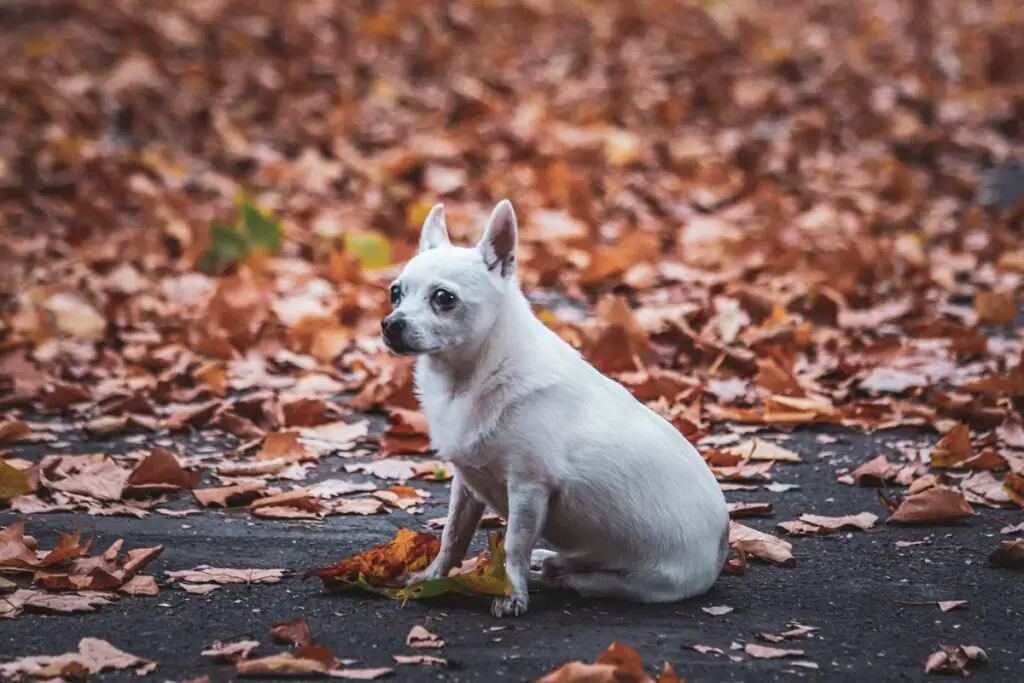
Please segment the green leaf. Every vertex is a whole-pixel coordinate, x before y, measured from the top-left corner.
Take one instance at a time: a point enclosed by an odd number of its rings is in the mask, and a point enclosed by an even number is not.
[[[248,241],[249,247],[253,249],[257,248],[262,249],[270,254],[275,255],[280,251],[282,240],[282,225],[272,214],[262,212],[258,207],[246,201],[240,203],[241,218]]]
[[[20,495],[32,492],[27,473],[8,465],[6,461],[0,460],[0,500],[8,501]]]
[[[375,270],[388,267],[392,261],[391,246],[385,237],[378,233],[366,231],[368,232],[350,232],[344,234],[344,245],[346,250],[354,253],[364,270]]]
[[[210,247],[202,256],[197,264],[200,269],[206,271],[214,270],[223,265],[241,262],[249,252],[249,242],[244,234],[230,226],[218,224],[211,227],[210,232],[212,242]]]

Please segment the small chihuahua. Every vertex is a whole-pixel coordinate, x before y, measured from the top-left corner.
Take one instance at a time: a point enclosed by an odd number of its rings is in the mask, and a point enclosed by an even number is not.
[[[424,571],[409,577],[409,582],[444,576],[464,558],[487,504],[507,519],[506,566],[513,594],[495,599],[491,611],[498,617],[524,614],[528,603],[528,582],[565,587],[584,595],[652,603],[676,601],[706,593],[721,571],[727,551],[729,518],[723,492],[697,450],[669,423],[583,359],[579,353],[535,317],[519,286],[516,267],[517,221],[511,202],[502,200],[493,211],[484,235],[475,249],[451,246],[442,205],[434,206],[425,221],[417,253],[389,289],[394,311],[381,322],[384,342],[396,354],[417,356],[416,389],[430,427],[432,446],[454,469],[449,511],[438,556]],[[533,549],[541,537],[558,551]]]

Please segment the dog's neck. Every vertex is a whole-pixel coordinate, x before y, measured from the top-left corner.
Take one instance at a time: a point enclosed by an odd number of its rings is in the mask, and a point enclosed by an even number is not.
[[[530,349],[523,349],[524,341],[532,340],[537,336],[527,332],[532,326],[544,326],[534,315],[526,298],[518,287],[510,284],[500,310],[491,329],[478,340],[423,357],[420,361],[420,369],[447,379],[452,395],[471,391],[483,385],[489,377],[500,371],[504,367],[514,363]]]

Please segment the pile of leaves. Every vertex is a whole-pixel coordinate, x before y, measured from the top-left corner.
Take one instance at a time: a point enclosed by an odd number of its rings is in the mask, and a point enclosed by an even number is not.
[[[38,551],[36,539],[24,535],[24,522],[18,521],[0,531],[0,591],[13,591],[0,600],[0,618],[15,618],[27,610],[59,612],[89,612],[118,600],[118,593],[131,596],[152,596],[160,592],[155,578],[139,573],[164,550],[162,546],[134,549],[121,554],[123,540],[118,540],[98,556],[89,556],[92,539],[83,543],[79,529],[70,534],[58,532],[59,540],[54,548],[46,552]],[[30,576],[33,587],[22,587],[1,575]]]

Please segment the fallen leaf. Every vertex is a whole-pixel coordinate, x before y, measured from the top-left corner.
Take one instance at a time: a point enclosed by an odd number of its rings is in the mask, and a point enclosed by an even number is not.
[[[57,594],[53,594],[31,589],[20,589],[0,599],[0,618],[14,618],[27,609],[67,613],[78,612],[92,612],[98,607],[110,604],[117,598],[110,594],[95,592],[69,592]]]
[[[5,501],[9,501],[18,496],[29,493],[33,490],[27,473],[10,466],[5,460],[0,460],[0,500]]]
[[[283,569],[238,569],[209,567],[204,565],[191,570],[173,571],[166,572],[170,578],[195,583],[214,583],[219,584],[242,583],[250,584],[257,583],[278,583],[283,577],[287,570]]]
[[[941,650],[928,656],[925,668],[925,673],[946,673],[960,675],[966,677],[970,675],[968,669],[987,663],[987,654],[981,648],[974,646],[952,645],[940,645]]]
[[[853,528],[863,530],[870,530],[878,520],[878,516],[868,512],[863,512],[856,515],[850,515],[838,517],[832,517],[809,514],[801,515],[798,521],[790,522],[782,522],[777,525],[794,535],[811,534],[820,534],[835,533],[845,528]]]
[[[406,647],[429,648],[439,648],[445,645],[445,641],[438,636],[428,631],[421,626],[418,625],[413,627],[406,639]]]
[[[243,507],[248,505],[266,490],[267,486],[265,482],[253,482],[224,487],[199,489],[194,489],[192,493],[198,502],[205,507],[215,506],[224,508],[235,507]]]
[[[931,466],[937,468],[947,468],[959,466],[959,464],[969,459],[974,455],[970,440],[970,431],[968,426],[964,424],[958,424],[945,434],[935,446],[931,454]]]
[[[996,550],[990,555],[989,559],[994,564],[1012,569],[1024,570],[1024,539],[1015,539],[1011,540],[1004,540],[1000,542]]]
[[[426,492],[407,486],[393,486],[387,489],[375,491],[373,495],[387,504],[393,507],[404,510],[423,503]]]
[[[194,584],[190,583],[181,583],[177,585],[183,590],[191,594],[206,595],[213,593],[221,587],[219,584],[207,583]]]
[[[378,487],[372,483],[364,482],[352,482],[347,480],[337,479],[327,479],[311,486],[307,490],[308,494],[315,497],[323,499],[328,499],[353,493],[375,491]]]
[[[311,570],[304,577],[315,576],[322,579],[327,587],[343,588],[351,586],[361,578],[373,585],[400,587],[405,574],[422,570],[433,560],[440,548],[440,540],[432,535],[403,528],[398,531],[392,541],[378,545],[364,552],[343,560],[331,567]]]
[[[800,462],[801,458],[798,454],[782,447],[772,442],[759,439],[754,439],[726,449],[726,452],[738,457],[742,460],[769,461]]]
[[[203,472],[187,472],[183,470],[177,458],[164,448],[157,446],[152,452],[135,467],[128,479],[126,488],[127,492],[158,492],[184,490],[192,490],[200,480]]]
[[[802,657],[805,653],[803,650],[778,648],[751,643],[744,645],[744,652],[754,658],[759,659],[776,659],[794,657]]]
[[[135,597],[144,596],[156,596],[159,592],[159,587],[154,577],[143,575],[136,575],[119,588],[119,591],[128,595]]]
[[[259,642],[254,640],[244,640],[225,644],[218,642],[213,643],[210,647],[201,652],[202,656],[224,661],[231,662],[247,659],[250,653],[259,646]]]
[[[965,600],[949,600],[947,601],[938,601],[938,606],[942,612],[947,612],[962,606],[968,604],[969,601]]]
[[[370,515],[383,513],[387,511],[387,508],[383,501],[371,498],[357,498],[353,499],[345,499],[333,502],[328,510],[328,514],[347,514]]]
[[[773,514],[773,507],[771,503],[756,503],[735,502],[727,504],[730,518],[735,519],[751,517],[770,516]]]
[[[284,652],[273,655],[256,659],[240,659],[236,661],[236,669],[238,674],[243,677],[269,678],[282,677],[306,677],[326,675],[329,669],[320,662],[312,659],[300,658],[288,652]]]
[[[783,566],[792,566],[796,563],[792,553],[792,544],[771,535],[731,521],[729,529],[729,543],[732,548],[743,551],[749,555]]]
[[[60,491],[88,496],[103,501],[119,501],[129,478],[130,473],[119,466],[110,458],[103,458],[102,460],[86,463],[69,476],[59,480],[45,482],[46,487],[52,490]]]
[[[153,662],[120,650],[104,640],[93,638],[84,638],[79,641],[77,652],[56,656],[29,656],[0,665],[0,678],[19,678],[23,675],[32,675],[40,678],[81,677],[85,674],[97,674],[104,671],[134,668],[139,675],[151,672],[157,665]]]
[[[978,322],[982,324],[1009,325],[1020,314],[1021,310],[1014,300],[1012,293],[1006,292],[979,292],[975,298],[975,307],[978,317]]]
[[[817,627],[809,626],[793,623],[791,629],[777,634],[762,632],[755,633],[755,637],[761,640],[774,643],[786,641],[805,637],[817,630]]]
[[[0,532],[0,566],[18,568],[33,568],[38,566],[40,561],[33,549],[29,548],[26,544],[24,533],[25,524],[24,520],[16,520],[11,525]]]
[[[733,607],[722,605],[718,606],[714,606],[702,607],[701,610],[713,616],[721,616],[729,613],[735,610]]]
[[[941,486],[936,486],[914,494],[910,495],[903,499],[887,521],[909,524],[946,523],[972,516],[976,514],[961,492]]]
[[[447,668],[451,666],[449,661],[443,658],[427,655],[391,655],[398,665],[415,665],[431,667]]]
[[[274,639],[284,643],[301,647],[309,644],[313,641],[307,621],[302,617],[296,617],[290,621],[275,625],[271,630],[271,634]]]

